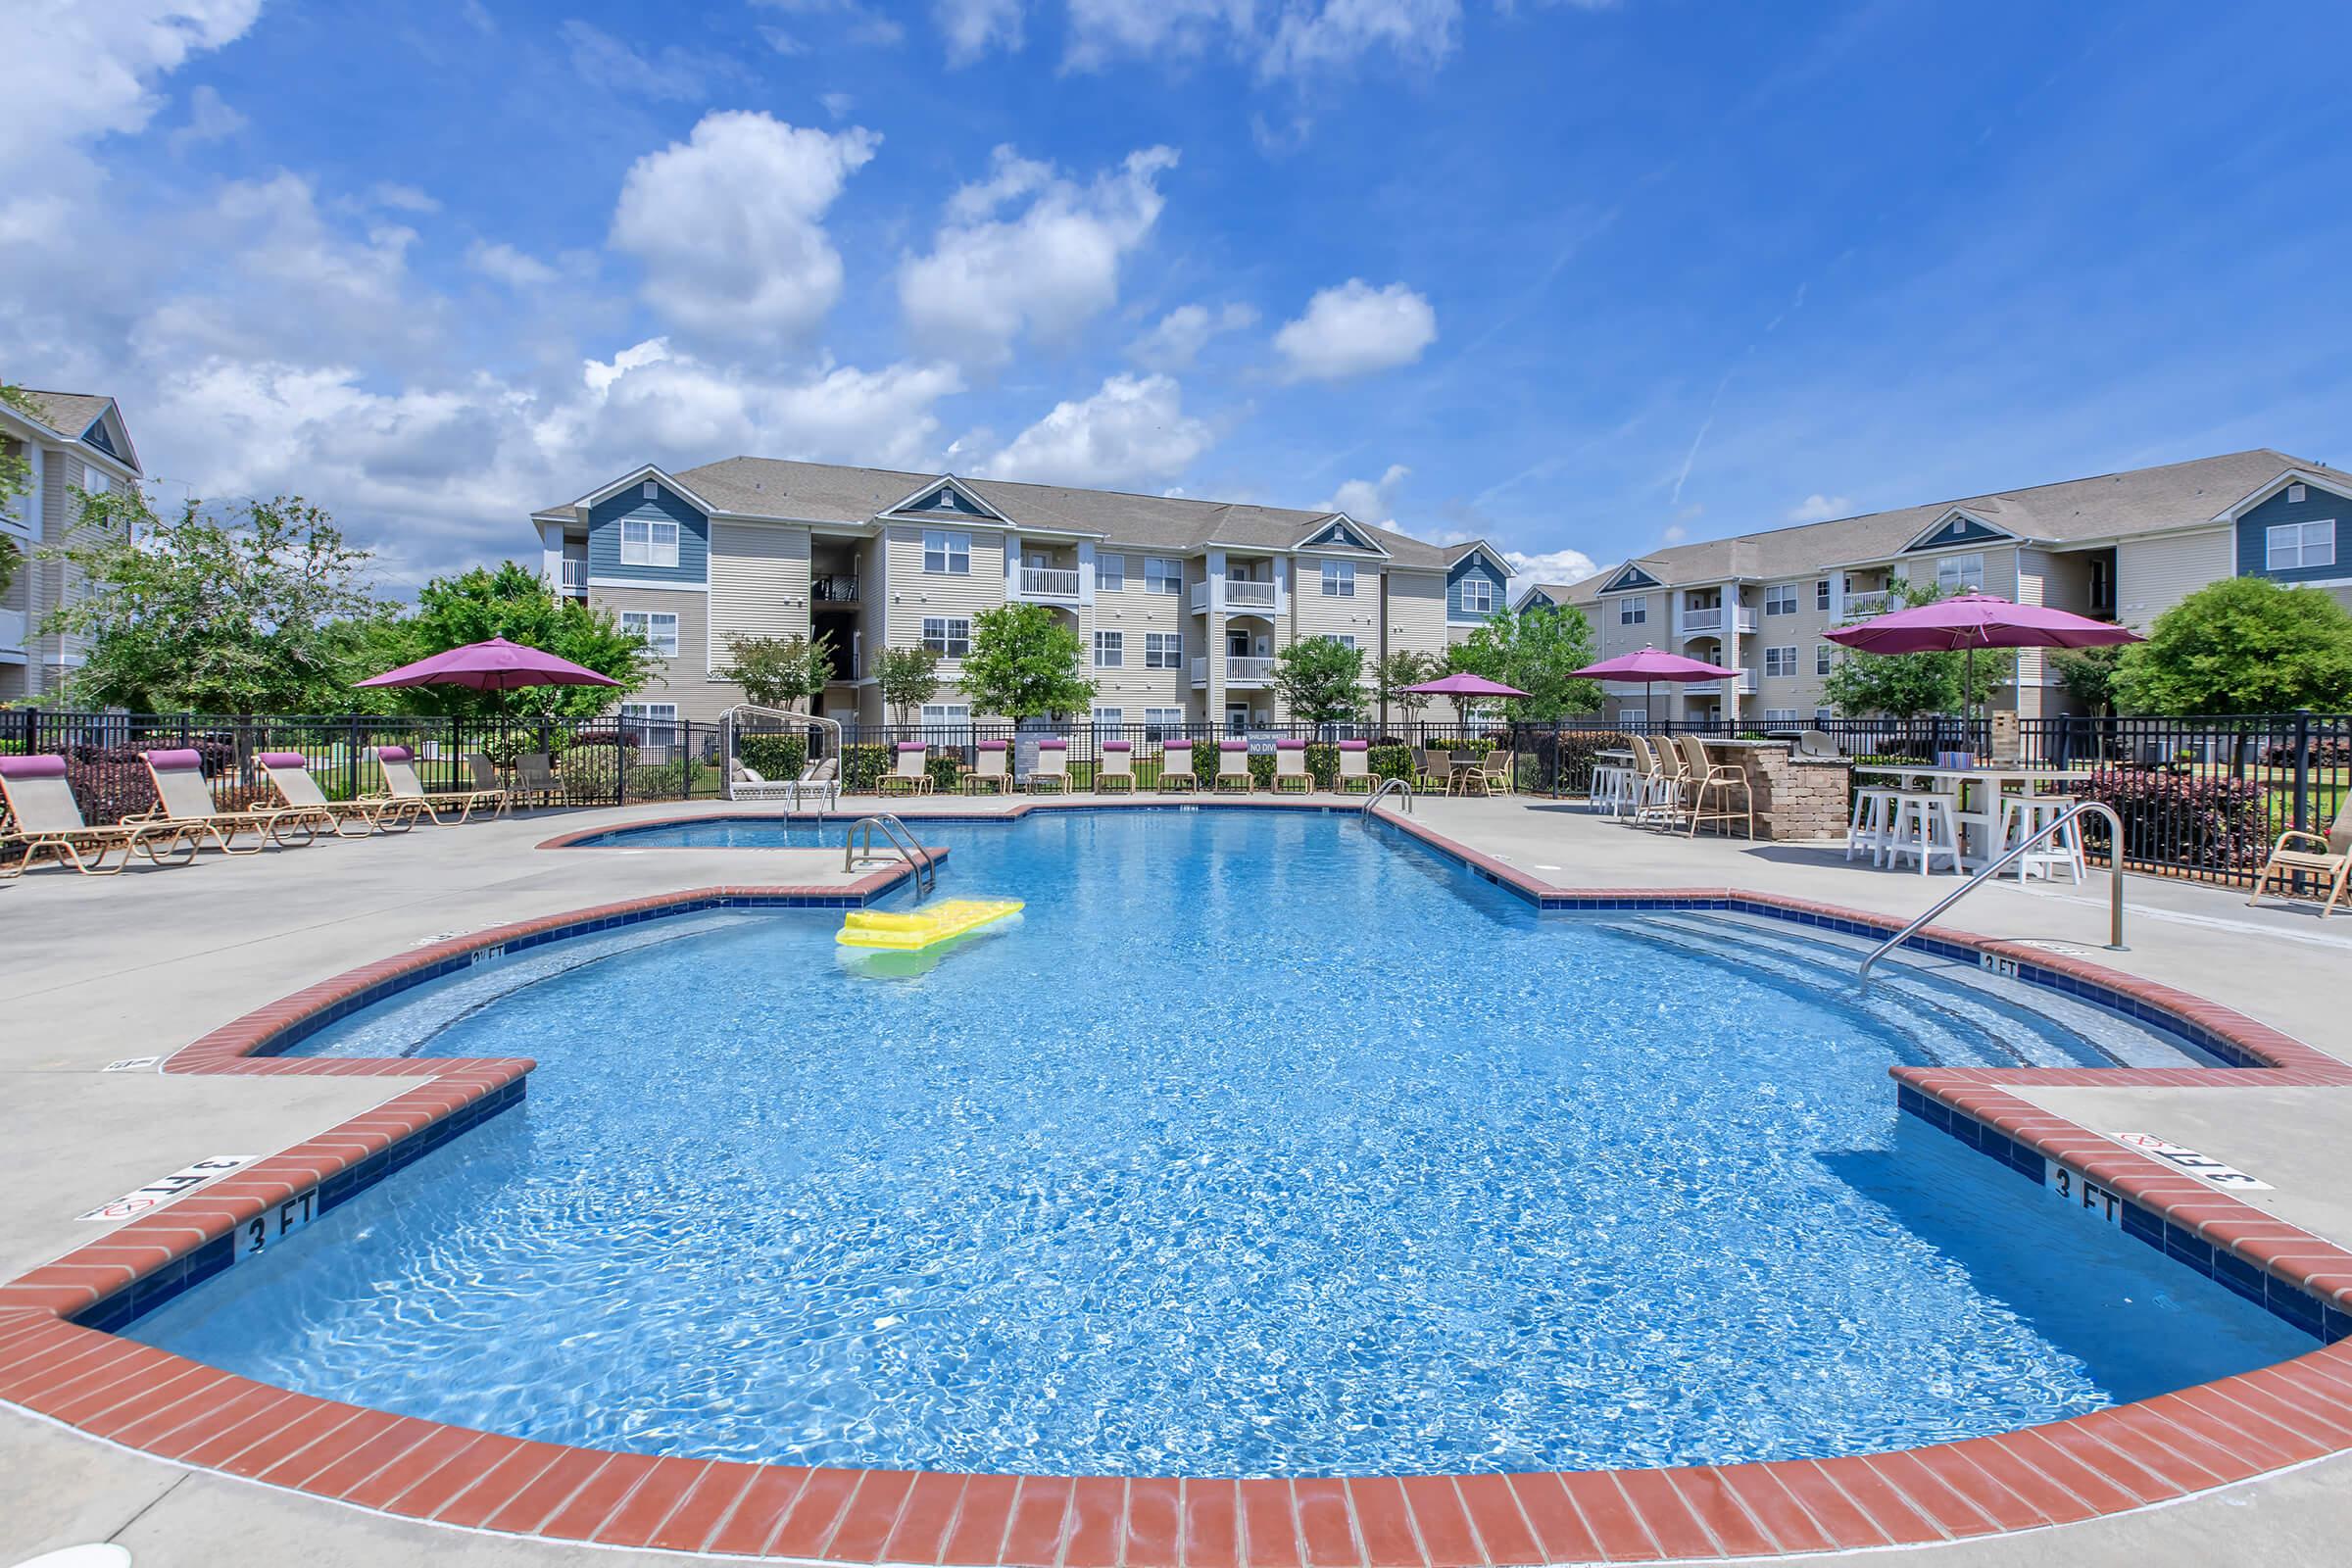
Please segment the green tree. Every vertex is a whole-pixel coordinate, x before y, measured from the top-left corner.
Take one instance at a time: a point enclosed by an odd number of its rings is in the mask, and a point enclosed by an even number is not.
[[[28,493],[31,487],[31,464],[22,451],[10,452],[0,448],[0,511],[5,511],[20,497]],[[0,382],[0,403],[30,418],[46,421],[37,405],[17,385]],[[15,541],[0,535],[0,593],[5,593],[12,584],[21,557]]]
[[[1823,684],[1824,700],[1842,715],[1907,718],[1960,711],[1964,704],[1982,707],[2014,672],[2015,657],[2011,650],[1978,650],[1973,659],[1959,652],[1881,655],[1843,650]],[[1944,596],[1935,585],[1894,581],[1889,585],[1886,607],[1888,611],[1933,603]],[[1974,687],[1964,679],[1973,662]]]
[[[82,638],[85,662],[72,682],[77,701],[148,710],[187,710],[233,714],[343,710],[348,705],[355,628],[384,613],[363,581],[371,553],[347,543],[326,513],[296,498],[245,503],[215,513],[191,497],[175,518],[159,520],[137,489],[124,487],[84,499],[80,521],[64,543],[43,552],[78,572],[86,591],[45,617],[43,631]]]
[[[1272,683],[1295,721],[1316,725],[1352,720],[1362,711],[1363,652],[1329,635],[1307,637],[1283,648],[1276,658]]]
[[[2127,650],[2114,680],[2120,708],[2127,711],[2171,715],[2279,712],[2308,709],[2336,712],[2352,708],[2352,616],[2324,589],[2284,586],[2264,577],[2242,576],[2220,580],[2192,594],[2158,617],[2146,642]]]
[[[940,656],[930,649],[917,646],[885,649],[877,660],[875,671],[883,700],[897,711],[897,720],[902,726],[912,722],[912,715],[934,697],[942,684],[939,672]]]
[[[1572,672],[1593,662],[1593,632],[1588,619],[1576,606],[1531,606],[1519,612],[1497,612],[1448,654],[1451,666],[1516,687],[1529,695],[1503,703],[1505,714],[1515,720],[1545,721],[1597,710],[1602,696],[1597,682],[1576,677]]]
[[[1017,602],[979,612],[972,620],[969,651],[962,661],[959,684],[970,700],[975,714],[999,714],[1015,719],[1060,715],[1086,710],[1094,697],[1095,685],[1081,673],[1084,647],[1076,630],[1047,606]]]
[[[654,679],[657,658],[638,635],[624,630],[612,612],[553,592],[542,574],[510,560],[493,568],[478,567],[428,581],[410,614],[368,626],[361,644],[368,662],[378,670],[496,637],[550,653],[621,682],[620,688],[545,686],[488,693],[451,685],[398,688],[383,692],[396,711],[457,716],[590,717]]]
[[[2115,682],[2124,649],[2118,646],[2051,650],[2047,656],[2051,669],[2069,696],[2094,715],[2103,715],[2115,709]]]
[[[781,637],[729,636],[727,646],[730,663],[725,675],[741,686],[749,703],[797,712],[799,704],[818,699],[833,676],[833,651],[829,634],[821,633],[810,639],[797,634]]]
[[[1445,662],[1435,655],[1418,651],[1402,651],[1378,662],[1375,670],[1377,699],[1383,706],[1396,708],[1408,722],[1414,720],[1431,700],[1427,694],[1409,691],[1409,687],[1437,679],[1446,672]]]

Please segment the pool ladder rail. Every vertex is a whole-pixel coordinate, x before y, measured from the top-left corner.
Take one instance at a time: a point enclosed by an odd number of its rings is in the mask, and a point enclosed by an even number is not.
[[[2129,951],[2124,944],[2123,825],[2117,812],[2105,803],[2086,800],[2067,809],[1980,869],[1965,882],[1868,954],[1860,963],[1856,981],[1866,983],[1877,960],[1904,943],[1941,913],[2028,853],[2034,846],[2085,814],[2096,813],[2105,818],[2110,830],[2110,935],[2107,951]]]
[[[1367,799],[1361,810],[1363,816],[1368,819],[1373,815],[1375,808],[1392,793],[1401,793],[1405,814],[1413,814],[1414,790],[1410,781],[1400,777],[1392,777],[1383,781]]]
[[[878,813],[862,817],[852,823],[845,838],[844,872],[855,870],[859,858],[874,859],[874,832],[879,829],[885,841],[912,869],[916,904],[936,891],[936,872],[933,858],[919,844],[902,820],[893,813]]]

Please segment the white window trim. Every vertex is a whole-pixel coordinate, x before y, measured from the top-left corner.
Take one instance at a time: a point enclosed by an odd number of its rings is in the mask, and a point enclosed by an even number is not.
[[[1460,583],[1460,599],[1463,613],[1490,614],[1494,612],[1494,593],[1493,581],[1482,573],[1465,576]],[[1473,603],[1474,588],[1479,602]]]
[[[1647,596],[1643,595],[1620,600],[1620,625],[1645,624],[1647,616]]]
[[[1766,615],[1792,615],[1798,612],[1799,605],[1798,591],[1794,584],[1776,584],[1767,586],[1764,597],[1763,611]]]
[[[1126,558],[1122,553],[1097,554],[1096,561],[1096,588],[1098,592],[1124,592],[1126,584]]]
[[[680,616],[674,612],[627,610],[621,612],[619,617],[623,631],[629,630],[632,621],[637,622],[637,633],[641,641],[658,657],[673,659],[678,657],[680,642]],[[665,637],[658,634],[658,623],[666,621],[667,632]]]
[[[682,530],[675,520],[623,517],[621,521],[620,564],[625,566],[676,567],[679,564]],[[643,530],[644,537],[633,544],[629,536],[632,529]]]
[[[1180,596],[1184,592],[1182,559],[1146,556],[1144,573],[1147,593]]]
[[[2265,571],[2296,570],[2319,566],[2332,566],[2336,561],[2335,518],[2268,525],[2265,530]],[[2316,559],[2310,538],[2312,530],[2324,530],[2326,558]],[[2295,559],[2291,562],[2280,561],[2280,536],[2292,535]]]
[[[918,626],[919,645],[940,655],[944,659],[959,659],[968,655],[970,636],[970,616],[921,616]],[[934,624],[940,625],[939,647],[934,648],[930,627]],[[954,645],[959,641],[963,646],[961,652],[954,651]],[[954,628],[958,625],[963,628],[959,637]]]
[[[1982,591],[1984,577],[1984,554],[1980,552],[1939,557],[1936,561],[1936,584],[1940,591],[1947,593],[1958,591]],[[1967,568],[1973,565],[1974,582],[1970,580],[1971,573]],[[1947,577],[1947,567],[1951,569]]]
[[[1096,668],[1124,668],[1124,630],[1098,628],[1094,633],[1093,663]],[[1107,651],[1112,657],[1105,658],[1107,640]]]
[[[1327,597],[1353,598],[1355,593],[1354,563],[1343,561],[1326,561],[1320,564],[1321,595]]]
[[[1145,667],[1149,669],[1182,669],[1184,662],[1184,636],[1182,632],[1146,632],[1144,636]]]
[[[926,574],[968,575],[970,570],[971,534],[964,532],[925,528],[922,535],[922,569]],[[935,549],[934,541],[941,564],[935,566],[931,564]]]

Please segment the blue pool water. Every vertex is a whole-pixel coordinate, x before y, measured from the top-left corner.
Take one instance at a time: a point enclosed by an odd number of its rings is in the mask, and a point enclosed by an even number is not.
[[[2084,1411],[2300,1353],[2314,1342],[1896,1110],[1886,1067],[1901,1060],[2183,1060],[2175,1044],[2079,1007],[2054,1021],[1988,978],[1914,961],[1865,1000],[1845,988],[1852,956],[1725,915],[1547,916],[1408,843],[1341,815],[1169,811],[1042,814],[1013,825],[923,825],[922,837],[954,847],[942,893],[1026,898],[1027,914],[924,965],[844,957],[834,912],[705,912],[544,947],[399,996],[305,1044],[307,1052],[536,1056],[527,1101],[134,1326],[147,1342],[302,1391],[550,1441],[699,1456],[985,1472],[1253,1475],[1506,1470],[1825,1455],[1974,1435]]]

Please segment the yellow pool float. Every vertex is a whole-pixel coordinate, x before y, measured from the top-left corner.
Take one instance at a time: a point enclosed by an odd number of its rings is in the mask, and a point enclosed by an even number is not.
[[[953,899],[940,902],[921,909],[905,912],[850,910],[836,939],[840,945],[896,952],[917,952],[951,940],[1024,909],[1024,902],[1018,900]]]

